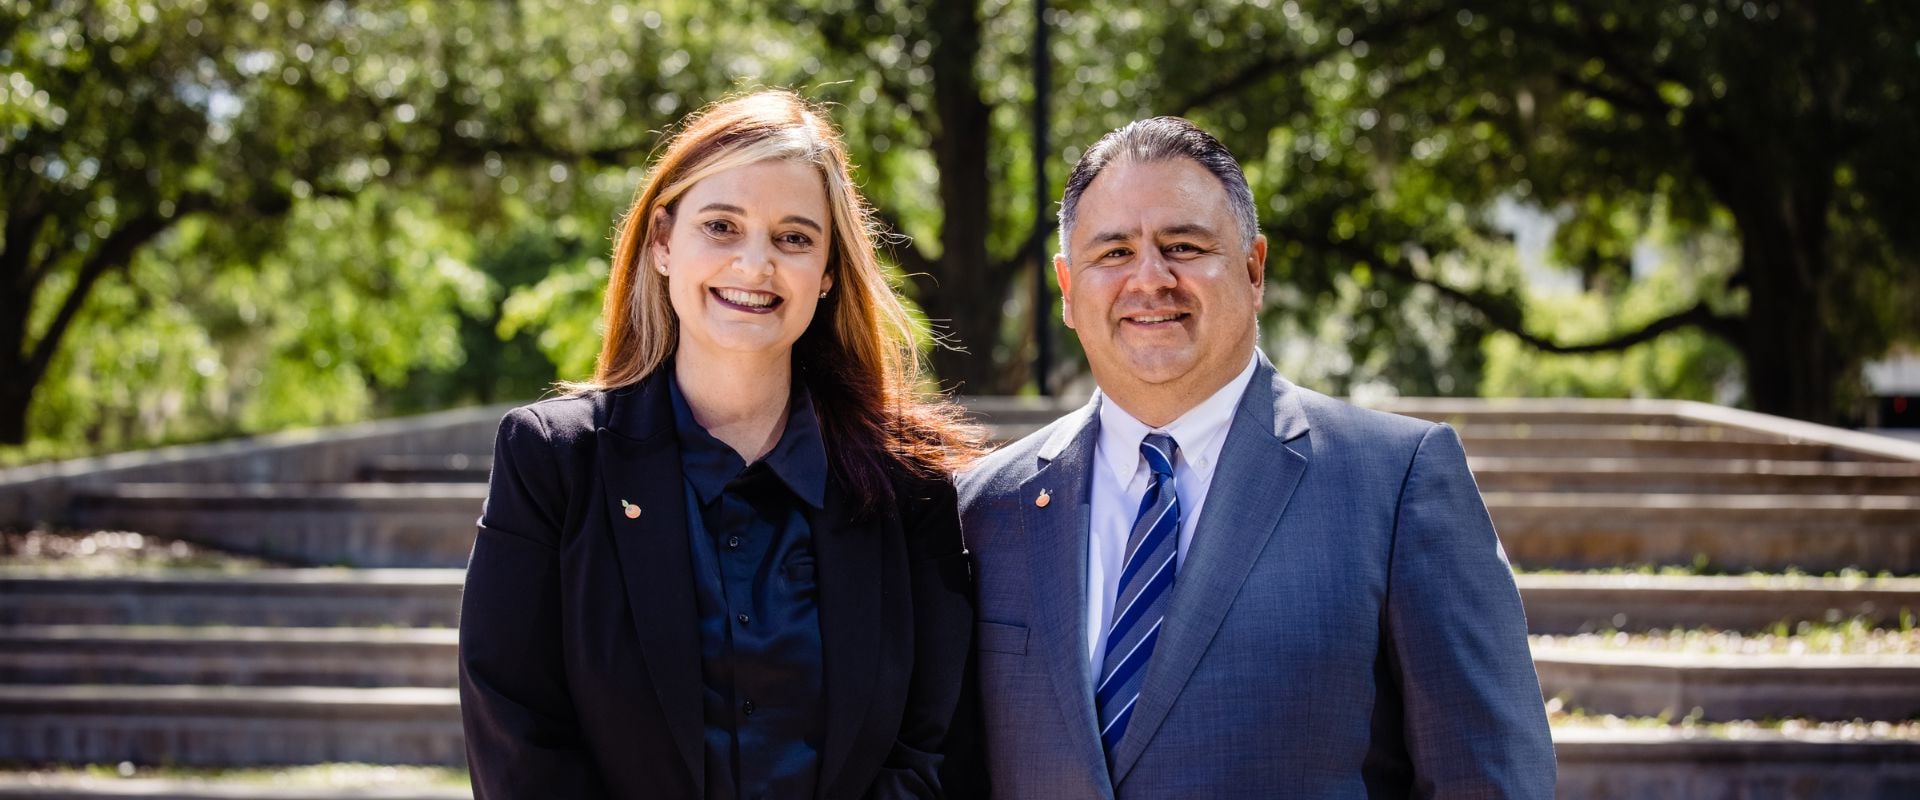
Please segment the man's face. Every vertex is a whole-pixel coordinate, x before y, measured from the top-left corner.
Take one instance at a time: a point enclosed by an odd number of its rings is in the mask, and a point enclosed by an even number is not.
[[[1129,399],[1162,407],[1172,402],[1181,412],[1226,384],[1249,361],[1262,294],[1266,244],[1263,236],[1245,243],[1220,180],[1192,159],[1176,158],[1150,163],[1121,163],[1108,166],[1082,193],[1067,252],[1055,257],[1056,272],[1062,291],[1065,323],[1078,334],[1098,384],[1125,406]],[[1161,425],[1170,420],[1142,420]]]

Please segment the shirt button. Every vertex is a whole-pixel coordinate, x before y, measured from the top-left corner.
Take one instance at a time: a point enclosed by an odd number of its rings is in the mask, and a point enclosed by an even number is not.
[[[755,704],[750,700],[743,703],[743,713],[748,716],[752,716],[755,712],[756,708]]]
[[[750,616],[744,613],[740,613],[737,617],[738,622],[742,624],[746,624],[750,622]]]
[[[727,548],[736,548],[739,546],[741,539],[737,536],[730,536],[727,541]]]

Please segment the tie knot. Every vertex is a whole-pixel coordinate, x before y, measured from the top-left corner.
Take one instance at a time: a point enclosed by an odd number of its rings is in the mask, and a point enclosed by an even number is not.
[[[1171,476],[1173,472],[1173,459],[1177,449],[1177,443],[1168,435],[1161,433],[1151,433],[1145,437],[1141,445],[1141,452],[1152,472],[1157,476]]]

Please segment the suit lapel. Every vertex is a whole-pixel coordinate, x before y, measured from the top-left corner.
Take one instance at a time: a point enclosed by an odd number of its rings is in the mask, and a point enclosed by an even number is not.
[[[606,427],[596,429],[598,470],[602,486],[602,511],[615,548],[643,657],[666,722],[699,794],[704,794],[703,721],[697,615],[681,465],[671,406],[663,375],[657,374],[634,387],[616,394]],[[641,509],[641,516],[629,517],[623,501]]]
[[[832,787],[855,745],[868,711],[873,689],[879,685],[885,622],[883,618],[883,537],[878,520],[852,524],[845,497],[837,487],[829,486],[825,508],[810,515],[818,575],[819,607],[827,717],[818,792],[823,795]]]
[[[1276,527],[1307,465],[1307,455],[1287,444],[1309,430],[1297,394],[1263,357],[1232,420],[1186,559],[1179,568],[1161,639],[1155,647],[1129,727],[1114,751],[1112,782],[1117,787],[1130,771],[1169,712],[1219,628],[1229,608]]]
[[[1110,786],[1093,709],[1093,694],[1086,650],[1087,570],[1090,477],[1099,427],[1096,400],[1063,420],[1039,455],[1041,463],[1036,474],[1023,483],[1018,498],[1025,538],[1029,545],[1032,609],[1035,635],[1029,638],[1052,680],[1069,735],[1068,747],[1093,774],[1092,786]],[[1038,501],[1044,491],[1048,499],[1043,507]]]

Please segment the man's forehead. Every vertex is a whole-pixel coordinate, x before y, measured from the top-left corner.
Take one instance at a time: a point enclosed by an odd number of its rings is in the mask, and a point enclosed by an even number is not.
[[[1224,188],[1216,177],[1192,159],[1179,158],[1144,163],[1126,162],[1111,165],[1092,181],[1080,199],[1074,239],[1091,241],[1108,239],[1121,232],[1136,237],[1174,227],[1218,227],[1218,217],[1232,215]]]

